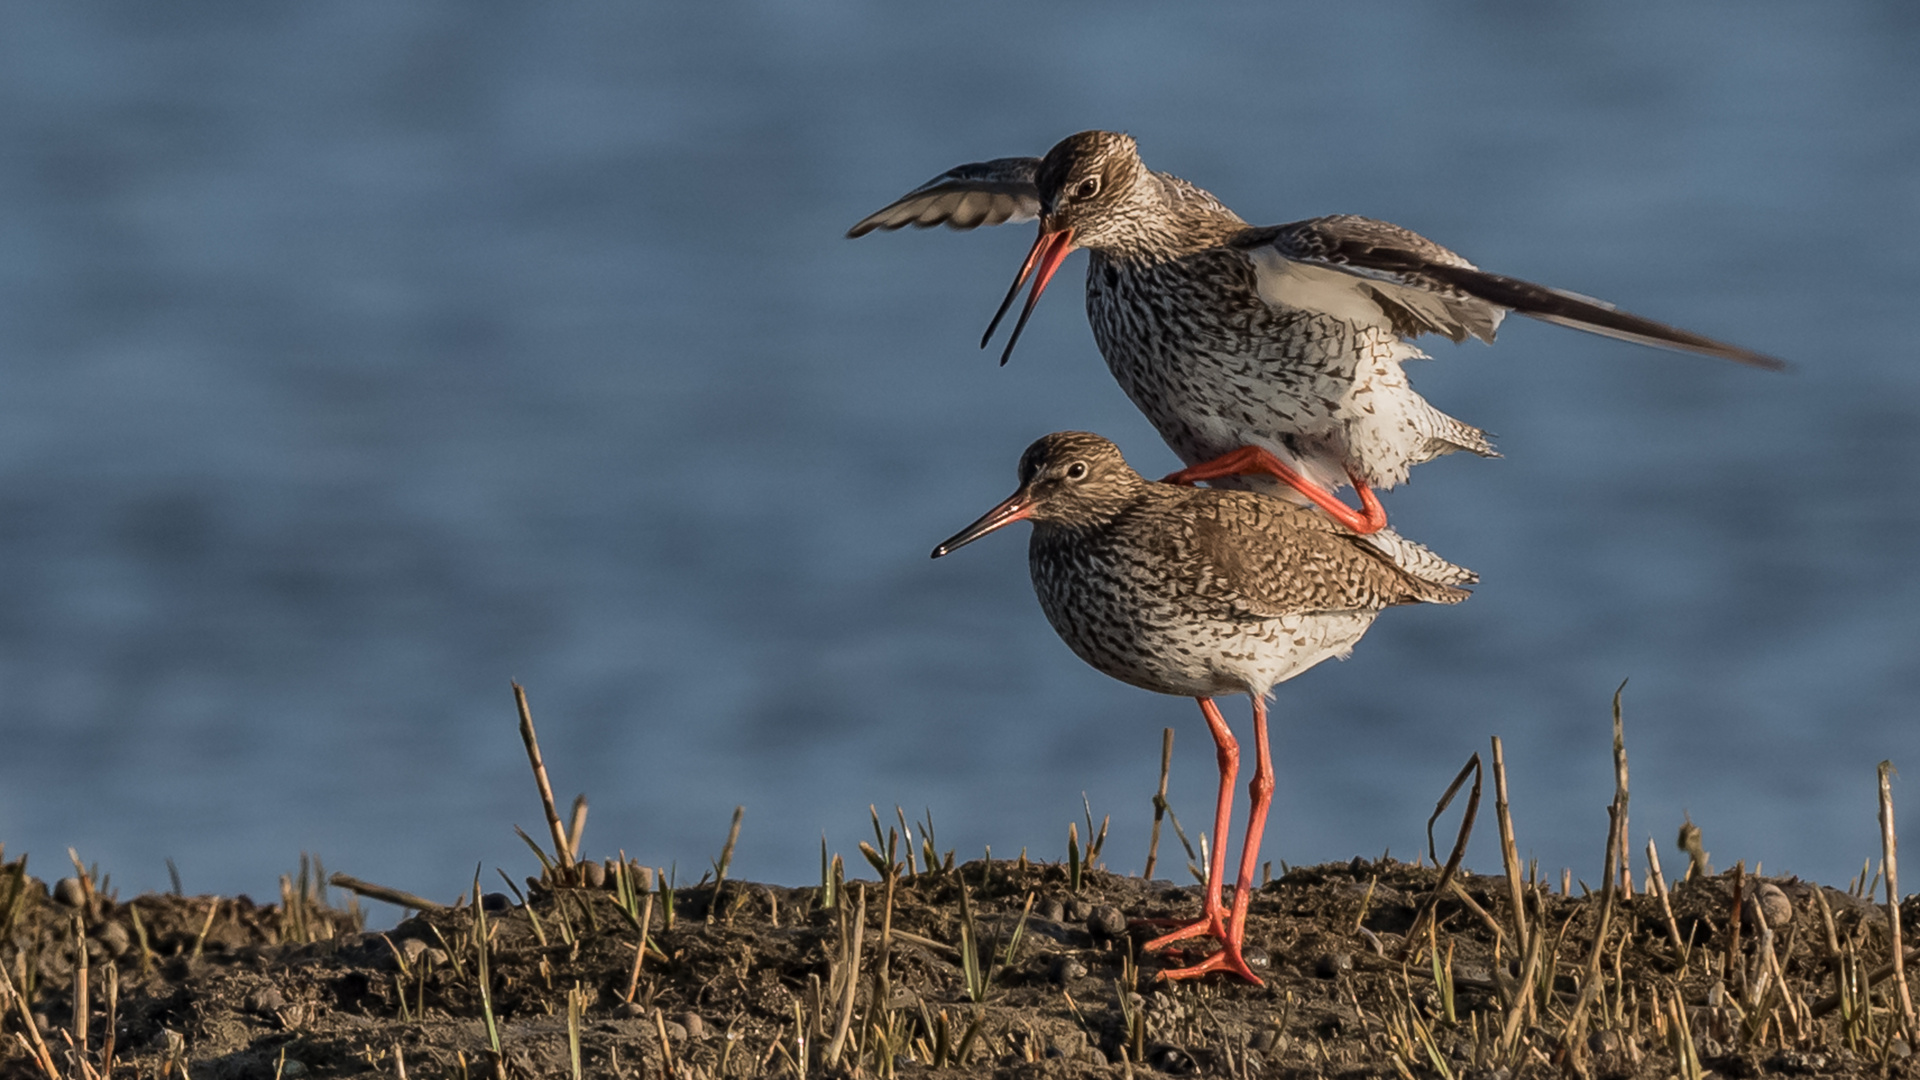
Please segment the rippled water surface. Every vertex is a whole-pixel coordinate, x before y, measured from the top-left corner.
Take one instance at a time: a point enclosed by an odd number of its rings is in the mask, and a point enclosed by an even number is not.
[[[820,838],[850,854],[872,804],[932,811],[943,846],[1059,858],[1083,793],[1114,820],[1108,863],[1139,869],[1163,726],[1178,729],[1173,806],[1196,829],[1212,793],[1212,755],[1192,702],[1133,691],[1082,667],[1049,632],[1028,591],[1022,537],[1001,536],[934,564],[927,549],[1006,494],[1027,441],[1067,426],[1110,434],[1145,472],[1176,464],[1103,371],[1079,306],[1076,258],[1004,370],[974,345],[1032,230],[840,237],[857,218],[953,163],[1042,150],[1088,126],[1131,130],[1150,163],[1200,182],[1256,223],[1351,211],[1405,223],[1491,268],[1590,294],[1793,360],[1779,376],[1514,321],[1495,348],[1433,342],[1416,384],[1443,409],[1497,433],[1506,459],[1437,461],[1390,498],[1398,527],[1485,577],[1462,607],[1387,611],[1350,661],[1315,669],[1276,692],[1279,791],[1267,854],[1295,863],[1416,848],[1433,798],[1490,733],[1506,738],[1522,849],[1596,882],[1610,786],[1608,696],[1625,677],[1636,827],[1666,842],[1687,812],[1717,857],[1839,881],[1875,851],[1874,763],[1918,765],[1920,369],[1911,329],[1920,282],[1920,9],[1890,5],[1640,5],[1577,13],[1516,4],[1302,6],[770,4],[504,6],[365,4],[45,5],[0,16],[0,840],[51,875],[71,844],[129,888],[163,886],[170,855],[190,888],[266,892],[305,848],[360,876],[450,896],[478,863],[527,868],[511,825],[538,825],[507,682],[529,686],[557,788],[592,794],[589,847],[699,869],[716,852],[735,803],[748,807],[735,873],[800,884],[816,876]]]

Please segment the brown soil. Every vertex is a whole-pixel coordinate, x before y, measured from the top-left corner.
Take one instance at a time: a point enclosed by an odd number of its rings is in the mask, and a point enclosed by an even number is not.
[[[848,883],[828,908],[817,890],[733,883],[679,889],[669,924],[664,894],[653,893],[651,949],[629,1001],[637,928],[609,888],[537,887],[530,907],[502,894],[486,898],[490,1003],[483,998],[472,906],[418,914],[385,933],[360,932],[358,913],[326,906],[319,889],[290,886],[277,906],[230,898],[147,895],[123,904],[68,879],[51,893],[17,863],[0,866],[0,958],[21,998],[0,985],[0,1078],[46,1077],[25,1020],[31,1016],[57,1075],[85,1075],[72,1048],[78,931],[87,946],[88,1064],[97,1075],[111,1025],[114,1076],[217,1078],[344,1075],[563,1077],[573,1075],[569,1030],[577,1031],[582,1076],[921,1075],[943,1062],[951,1075],[1077,1077],[1164,1074],[1248,1076],[1688,1076],[1675,1051],[1691,1046],[1704,1070],[1726,1076],[1914,1074],[1891,981],[1816,1018],[1840,971],[1860,982],[1890,957],[1885,911],[1845,892],[1777,879],[1770,944],[1787,992],[1772,977],[1756,914],[1745,920],[1729,967],[1735,887],[1752,899],[1761,883],[1722,874],[1673,888],[1674,926],[1692,954],[1683,966],[1658,900],[1643,894],[1619,899],[1593,996],[1572,1028],[1602,900],[1538,892],[1536,979],[1521,981],[1511,938],[1507,879],[1462,875],[1484,918],[1450,892],[1431,937],[1422,929],[1401,961],[1417,910],[1440,878],[1432,867],[1358,860],[1289,872],[1255,894],[1247,939],[1269,957],[1263,987],[1220,978],[1170,986],[1154,976],[1169,960],[1137,952],[1150,927],[1128,921],[1197,913],[1197,889],[1094,871],[1075,893],[1063,865],[992,862],[897,877],[890,910],[885,885]],[[969,937],[997,961],[1021,927],[1010,962],[993,964],[983,1008],[970,1001],[960,950]],[[850,1013],[842,1013],[855,911],[864,897],[865,917]],[[844,1015],[849,1021],[837,1061],[828,1061]],[[1429,940],[1439,946],[1442,981],[1436,981]],[[502,1054],[490,1052],[489,1006]]]

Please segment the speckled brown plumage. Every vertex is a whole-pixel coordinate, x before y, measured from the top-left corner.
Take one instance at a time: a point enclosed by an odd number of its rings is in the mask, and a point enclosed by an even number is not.
[[[1033,506],[1030,566],[1034,587],[1048,620],[1075,653],[1109,676],[1156,692],[1201,697],[1227,693],[1266,694],[1272,686],[1329,657],[1346,655],[1380,610],[1400,603],[1457,603],[1469,594],[1443,582],[1422,579],[1390,561],[1363,539],[1317,512],[1252,492],[1184,487],[1147,481],[1132,470],[1112,443],[1096,435],[1068,432],[1047,436],[1028,449],[1020,465],[1021,486]],[[1077,481],[1065,475],[1077,463],[1087,470]]]
[[[1201,921],[1159,940],[1158,945],[1205,933],[1222,938],[1228,947],[1200,964],[1172,973],[1177,978],[1222,968],[1258,982],[1241,955],[1240,938],[1249,881],[1272,786],[1263,700],[1272,687],[1329,658],[1346,656],[1382,609],[1403,603],[1458,603],[1470,594],[1447,583],[1411,572],[1321,513],[1252,492],[1184,487],[1146,481],[1127,465],[1115,445],[1095,434],[1064,432],[1043,437],[1022,455],[1016,494],[933,551],[936,558],[1016,520],[1033,522],[1028,558],[1034,589],[1049,622],[1078,657],[1116,679],[1153,691],[1198,698],[1219,746],[1222,780],[1216,815],[1209,895]],[[1210,698],[1244,692],[1253,702],[1259,761],[1232,915],[1220,901],[1228,813],[1239,750]]]
[[[1437,410],[1409,386],[1402,364],[1424,355],[1409,342],[1422,333],[1491,341],[1506,311],[1645,344],[1778,367],[1771,358],[1616,310],[1601,302],[1479,270],[1454,252],[1399,226],[1347,214],[1253,228],[1207,192],[1183,180],[1145,167],[1131,136],[1094,130],[1066,138],[1041,158],[1009,158],[953,169],[857,224],[849,235],[910,225],[967,228],[986,221],[1041,219],[1041,237],[1019,281],[1036,274],[1029,312],[1051,269],[1073,248],[1089,249],[1086,302],[1095,339],[1117,381],[1185,463],[1193,467],[1245,446],[1261,447],[1312,482],[1330,490],[1356,480],[1386,489],[1404,480],[1413,465],[1456,450],[1493,455],[1486,434]],[[1295,497],[1264,477],[1245,477],[1236,483]]]

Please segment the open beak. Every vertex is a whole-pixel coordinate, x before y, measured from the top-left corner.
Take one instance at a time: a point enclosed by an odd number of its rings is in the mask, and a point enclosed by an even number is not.
[[[1049,231],[1043,226],[1015,280],[983,336],[981,347],[985,348],[1019,292],[1030,276],[1034,277],[1034,285],[1001,358],[1001,366],[1006,364],[1039,298],[1065,258],[1074,250],[1071,227]]]
[[[985,535],[1015,522],[1028,518],[1033,512],[1035,502],[1024,487],[1018,491],[972,524],[939,545],[932,552],[932,558],[939,558]]]

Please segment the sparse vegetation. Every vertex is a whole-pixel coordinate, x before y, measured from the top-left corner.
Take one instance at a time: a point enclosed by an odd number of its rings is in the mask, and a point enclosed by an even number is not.
[[[1598,891],[1521,866],[1499,740],[1490,756],[1503,866],[1497,876],[1472,875],[1457,864],[1481,796],[1478,759],[1462,772],[1441,808],[1472,778],[1452,858],[1384,859],[1289,869],[1255,893],[1246,940],[1265,955],[1265,987],[1220,981],[1167,985],[1154,973],[1191,957],[1140,955],[1153,920],[1197,911],[1198,888],[1112,873],[1100,862],[1106,822],[1073,822],[1059,862],[983,859],[962,863],[938,847],[933,823],[872,812],[873,841],[859,847],[876,880],[848,882],[842,858],[823,849],[819,885],[787,889],[728,878],[740,812],[708,874],[690,885],[626,859],[584,857],[585,801],[560,818],[523,696],[521,721],[550,837],[525,888],[486,894],[479,875],[451,906],[333,873],[304,856],[270,907],[235,898],[148,894],[122,903],[99,868],[81,862],[50,888],[0,851],[0,1078],[396,1076],[403,1077],[689,1077],[966,1075],[1391,1077],[1908,1075],[1915,1032],[1901,922],[1920,908],[1899,903],[1891,789],[1880,775],[1883,858],[1842,889],[1711,868],[1697,827],[1684,827],[1685,876],[1669,885],[1650,841],[1638,872],[1631,857],[1626,746],[1615,699],[1615,791]],[[412,908],[392,931],[366,933],[356,894]],[[1164,786],[1140,810],[1170,817]]]

